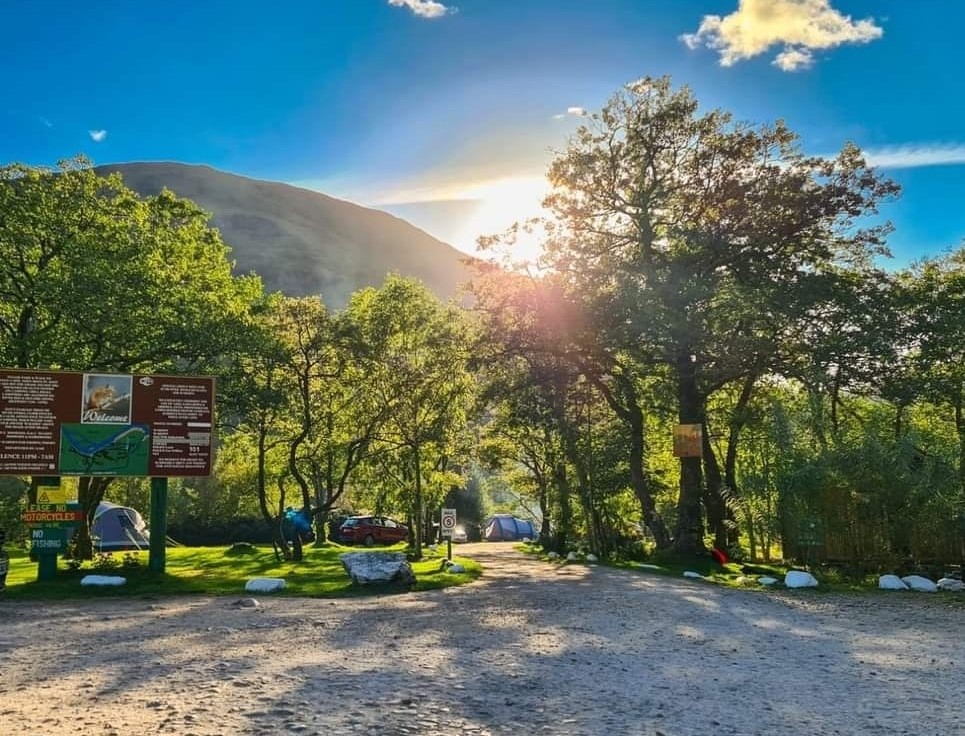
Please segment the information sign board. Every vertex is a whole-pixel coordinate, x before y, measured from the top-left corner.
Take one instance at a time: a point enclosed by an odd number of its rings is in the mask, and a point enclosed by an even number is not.
[[[0,475],[69,476],[133,476],[178,477],[207,476],[211,473],[214,400],[214,378],[202,377],[0,370]]]

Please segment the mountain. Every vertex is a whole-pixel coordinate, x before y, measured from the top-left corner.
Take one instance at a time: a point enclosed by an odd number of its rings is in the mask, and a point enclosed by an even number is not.
[[[239,273],[255,272],[262,278],[267,292],[278,290],[292,296],[321,294],[328,307],[344,307],[353,291],[363,287],[380,285],[390,271],[420,279],[436,294],[444,299],[456,295],[459,285],[469,279],[468,267],[462,261],[466,255],[401,219],[390,214],[289,185],[252,179],[201,166],[175,163],[129,163],[98,167],[98,172],[119,172],[128,186],[144,196],[157,194],[164,186],[213,214],[213,222],[229,245]]]

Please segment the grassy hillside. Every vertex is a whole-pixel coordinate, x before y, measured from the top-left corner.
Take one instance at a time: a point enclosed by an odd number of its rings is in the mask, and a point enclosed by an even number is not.
[[[365,286],[379,285],[390,271],[418,278],[442,299],[454,296],[469,274],[461,260],[465,255],[397,217],[311,191],[279,183],[260,181],[215,170],[209,167],[172,163],[131,163],[100,167],[101,171],[119,171],[128,185],[143,195],[157,194],[164,186],[196,202],[214,215],[213,221],[231,248],[239,273],[253,271],[261,276],[268,291],[279,290],[293,297],[321,293],[328,306],[343,307],[352,291]]]

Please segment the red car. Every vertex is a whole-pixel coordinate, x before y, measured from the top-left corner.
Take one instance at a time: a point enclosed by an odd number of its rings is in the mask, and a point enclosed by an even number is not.
[[[407,539],[409,531],[406,526],[391,519],[382,517],[364,516],[346,518],[340,527],[339,532],[340,541],[347,543],[361,543],[368,547],[377,544],[393,544]]]

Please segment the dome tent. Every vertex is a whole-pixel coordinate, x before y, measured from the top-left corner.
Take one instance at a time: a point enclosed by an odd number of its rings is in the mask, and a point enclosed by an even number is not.
[[[138,550],[148,549],[149,544],[149,531],[143,517],[134,509],[107,502],[100,502],[93,520],[91,531],[95,552],[106,552]]]
[[[483,537],[484,541],[519,541],[525,539],[535,540],[538,535],[532,522],[517,518],[509,514],[496,514],[489,519],[484,526]]]

